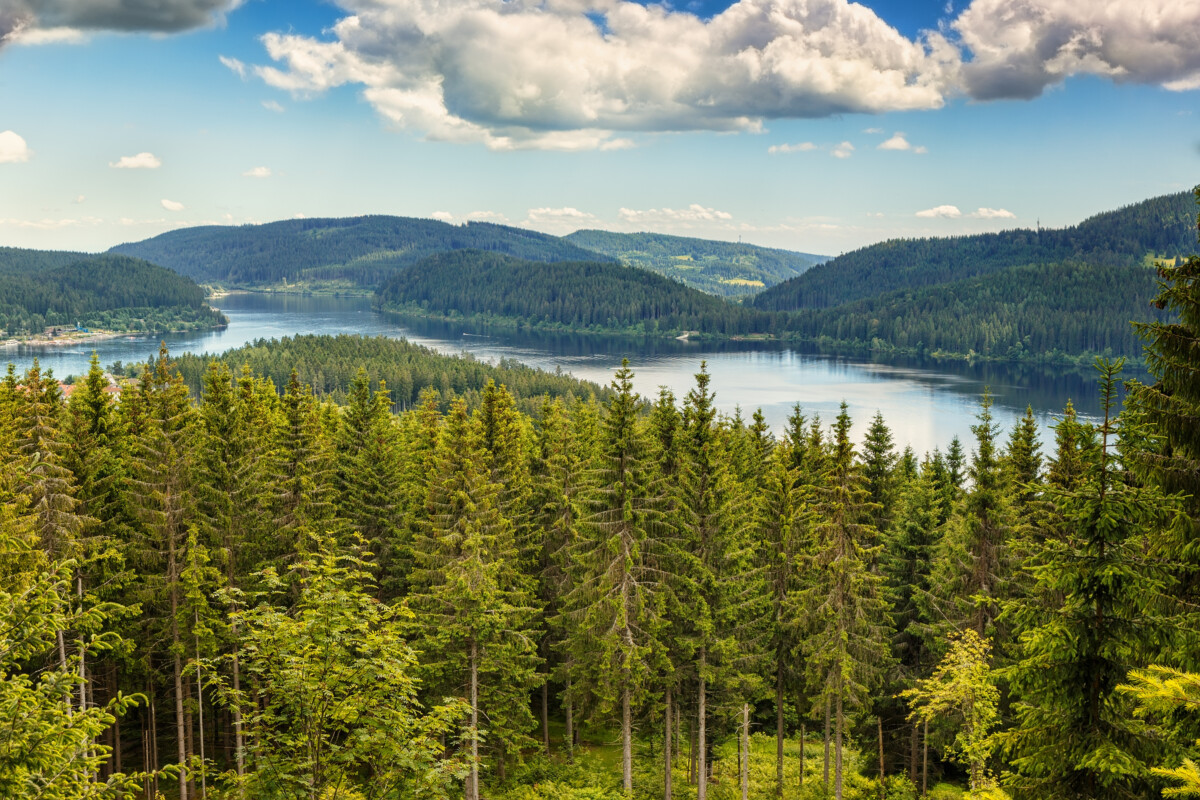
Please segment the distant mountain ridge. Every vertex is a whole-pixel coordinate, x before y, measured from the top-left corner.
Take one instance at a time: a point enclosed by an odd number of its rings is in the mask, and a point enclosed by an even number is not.
[[[836,257],[753,298],[752,305],[763,310],[786,311],[808,308],[828,308],[900,290],[913,290],[986,275],[1015,266],[1066,261],[1104,266],[1129,265],[1143,262],[1148,253],[1169,259],[1193,251],[1196,244],[1195,203],[1190,191],[1153,198],[1093,216],[1076,225],[1060,229],[1016,229],[1003,232],[954,237],[888,240]]]
[[[530,261],[609,261],[655,272],[710,294],[729,297],[744,297],[802,273],[826,257],[752,245],[650,233],[625,234],[586,230],[559,237],[510,226],[478,222],[456,225],[429,219],[376,215],[350,218],[314,218],[241,226],[202,226],[171,231],[143,241],[117,245],[109,251],[139,257],[170,268],[201,283],[228,287],[285,289],[372,290],[384,284],[391,276],[435,253],[468,249],[493,252]]]
[[[624,264],[650,270],[711,294],[729,297],[749,296],[803,273],[812,267],[827,260],[825,256],[746,244],[646,232],[636,233],[618,233],[591,229],[577,231],[563,238],[584,248],[617,258]]]
[[[115,246],[110,252],[136,256],[170,268],[201,283],[241,286],[260,286],[305,283],[339,284],[346,288],[375,288],[394,273],[434,253],[468,248],[496,252],[535,261],[587,260],[608,259],[553,236],[513,227],[480,222],[457,226],[436,220],[377,215],[348,218],[312,218],[243,226],[202,226],[171,231],[143,241]]]

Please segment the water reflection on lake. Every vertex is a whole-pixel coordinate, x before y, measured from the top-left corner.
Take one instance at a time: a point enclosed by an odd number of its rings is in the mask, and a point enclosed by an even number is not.
[[[1043,427],[1042,442],[1052,441],[1052,432],[1046,429],[1070,398],[1082,415],[1094,417],[1099,411],[1092,371],[989,364],[935,363],[906,360],[883,362],[818,354],[763,341],[710,343],[484,331],[462,325],[386,318],[371,311],[368,298],[301,297],[285,295],[237,294],[215,300],[231,321],[224,330],[157,337],[122,338],[94,343],[102,364],[142,362],[157,351],[159,338],[164,338],[172,352],[219,353],[253,341],[298,334],[360,334],[407,338],[444,353],[468,353],[491,362],[506,357],[549,370],[559,369],[598,383],[608,383],[624,357],[635,370],[635,387],[643,395],[656,395],[660,386],[667,386],[681,402],[702,362],[706,360],[721,411],[732,414],[738,406],[747,418],[759,406],[776,433],[782,429],[794,403],[800,402],[807,416],[817,415],[831,423],[844,399],[855,422],[855,436],[861,438],[876,410],[882,411],[900,446],[911,445],[918,452],[945,447],[956,434],[969,446],[981,394],[986,386],[995,397],[993,415],[1006,431],[1029,404]],[[92,347],[50,348],[19,347],[0,351],[0,360],[11,360],[23,371],[36,357],[59,376],[85,373]]]

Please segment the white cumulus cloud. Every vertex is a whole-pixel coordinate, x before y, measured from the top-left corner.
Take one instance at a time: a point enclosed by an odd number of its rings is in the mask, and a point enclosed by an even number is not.
[[[16,163],[28,161],[32,156],[33,152],[22,137],[11,130],[0,132],[0,163]]]
[[[156,169],[162,166],[162,162],[158,157],[149,152],[142,152],[132,156],[123,156],[116,162],[110,162],[109,166],[118,169]]]
[[[664,4],[646,5],[630,0],[548,0],[541,2],[406,0],[336,0],[348,15],[331,27],[328,38],[272,33],[261,40],[276,65],[254,67],[254,72],[271,86],[307,97],[344,84],[361,86],[364,98],[388,121],[433,139],[482,143],[496,150],[529,147],[566,150],[629,146],[630,140],[617,134],[645,131],[760,130],[765,120],[937,108],[944,104],[944,58],[956,56],[944,45],[936,53],[904,37],[865,6],[845,0],[740,0],[708,20]]]
[[[904,151],[912,151],[918,153],[923,153],[927,152],[925,147],[914,147],[907,139],[903,132],[895,132],[891,137],[878,145],[877,149],[883,150]]]
[[[733,215],[727,212],[693,203],[684,209],[673,209],[669,208],[640,210],[625,208],[619,208],[618,215],[620,220],[627,223],[642,224],[681,223],[726,221],[732,219]]]
[[[1032,98],[1072,75],[1095,75],[1121,83],[1161,84],[1176,91],[1200,88],[1200,3],[1187,0],[975,0],[949,25],[956,43],[970,53],[971,59],[961,66],[961,81],[966,91],[975,99]]]
[[[271,168],[264,166],[258,166],[250,169],[243,173],[243,176],[252,178],[263,179],[271,177],[272,173]]]
[[[278,113],[283,113],[285,110],[283,106],[278,102],[274,100],[264,100],[261,104],[264,109]]]
[[[520,223],[522,226],[534,228],[545,232],[559,234],[565,233],[596,224],[597,220],[596,215],[569,206],[556,208],[546,207],[528,209],[526,219]]]
[[[176,212],[184,210],[184,206],[182,203],[164,198],[161,201],[161,206],[168,211]]]
[[[452,213],[444,211],[435,211],[429,216],[433,219],[451,224],[454,220],[454,216]]]
[[[974,218],[987,219],[1013,219],[1017,216],[1012,212],[1002,208],[997,209],[981,207],[969,215]]]
[[[929,218],[958,218],[963,215],[959,208],[953,205],[940,205],[935,207],[916,212],[916,217]]]
[[[817,149],[817,145],[811,142],[798,142],[800,143],[789,144],[773,145],[768,148],[768,154],[774,155],[779,154],[788,154],[798,152],[805,152]]]
[[[848,141],[843,141],[832,149],[831,154],[835,157],[841,159],[846,159],[851,157],[855,149],[854,145]]]

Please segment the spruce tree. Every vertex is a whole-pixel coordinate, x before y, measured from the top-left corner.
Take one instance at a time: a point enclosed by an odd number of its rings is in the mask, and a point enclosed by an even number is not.
[[[651,494],[649,444],[637,421],[638,399],[632,388],[632,373],[626,360],[613,378],[612,394],[606,406],[596,475],[590,482],[572,556],[579,566],[580,576],[567,599],[572,636],[575,690],[587,693],[591,714],[601,716],[619,712],[622,742],[622,784],[625,794],[632,793],[633,714],[649,699],[655,674],[663,658],[664,600],[661,573],[653,566],[665,547],[661,498]]]
[[[427,501],[428,524],[414,544],[415,565],[411,603],[418,614],[423,670],[434,690],[465,693],[470,713],[470,775],[467,788],[468,800],[479,799],[479,741],[483,734],[496,757],[497,770],[503,770],[504,759],[531,742],[527,734],[533,725],[527,696],[534,683],[537,664],[535,632],[530,627],[539,612],[517,567],[518,552],[511,524],[498,507],[498,486],[490,481],[479,433],[468,417],[464,400],[454,401],[438,442],[436,474],[430,483]],[[486,734],[481,731],[480,717],[487,719]]]
[[[872,690],[881,680],[888,666],[889,617],[880,576],[868,568],[878,549],[866,482],[855,460],[850,435],[851,421],[844,402],[834,428],[833,448],[818,499],[813,579],[803,592],[803,602],[813,616],[810,629],[802,645],[810,690],[833,724],[834,743],[834,796],[840,800],[844,794],[843,743],[849,724],[847,713],[870,704]]]
[[[1116,691],[1130,669],[1149,665],[1169,637],[1168,621],[1160,616],[1161,598],[1169,588],[1167,571],[1149,555],[1149,543],[1170,525],[1177,504],[1153,487],[1142,487],[1126,480],[1124,463],[1112,443],[1122,430],[1115,417],[1117,376],[1122,362],[1098,362],[1104,418],[1099,428],[1100,446],[1073,491],[1053,485],[1047,490],[1064,522],[1064,535],[1044,537],[1042,549],[1023,565],[1032,584],[1029,598],[1007,602],[1003,617],[1020,634],[1015,665],[1004,671],[1015,699],[1016,726],[1001,736],[1012,770],[1005,783],[1017,798],[1128,798],[1152,796],[1147,769],[1154,747],[1130,722],[1126,699]]]

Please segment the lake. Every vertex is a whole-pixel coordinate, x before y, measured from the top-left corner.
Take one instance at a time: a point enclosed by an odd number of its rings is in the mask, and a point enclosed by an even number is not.
[[[660,385],[670,388],[681,402],[702,362],[706,360],[719,408],[730,415],[739,407],[747,418],[759,407],[774,431],[781,431],[794,403],[800,403],[808,417],[817,414],[827,423],[833,420],[843,399],[848,405],[860,440],[876,411],[880,411],[892,429],[899,447],[910,445],[919,453],[947,446],[954,435],[961,438],[969,451],[980,397],[986,386],[994,396],[993,415],[1006,431],[1029,404],[1043,428],[1042,442],[1052,442],[1051,425],[1069,398],[1084,417],[1094,418],[1099,412],[1094,376],[1090,371],[997,364],[937,363],[830,356],[769,342],[730,342],[710,343],[510,332],[485,332],[465,326],[423,321],[396,321],[371,311],[369,299],[235,293],[214,301],[231,320],[223,331],[123,338],[96,342],[93,347],[17,347],[0,351],[0,361],[13,361],[22,372],[36,358],[59,377],[85,373],[93,348],[103,364],[140,362],[157,353],[158,341],[163,338],[172,352],[220,353],[256,340],[299,334],[356,334],[405,338],[447,354],[467,353],[486,361],[509,357],[539,368],[564,371],[598,383],[608,383],[624,357],[635,371],[635,388],[644,395],[657,395]]]

